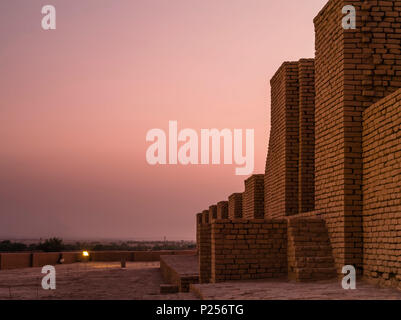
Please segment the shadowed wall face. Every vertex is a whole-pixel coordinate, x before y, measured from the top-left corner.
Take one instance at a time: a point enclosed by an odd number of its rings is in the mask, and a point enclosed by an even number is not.
[[[238,218],[242,218],[243,215],[242,210],[243,206],[242,204],[243,198],[243,194],[241,193],[235,193],[231,195],[230,194],[228,203],[229,201],[228,211],[229,219],[232,220]]]
[[[298,172],[299,150],[299,97],[298,66],[298,62],[285,62],[279,69],[271,80],[271,130],[268,153],[266,161],[264,190],[265,196],[265,216],[277,218],[298,213]]]
[[[217,204],[217,218],[220,219],[228,219],[228,201],[222,201]]]
[[[245,181],[245,190],[242,197],[242,213],[243,219],[264,219],[264,177],[263,173],[258,175],[253,175],[246,180]]]
[[[200,227],[203,222],[203,220],[202,213],[198,213],[196,216],[196,243],[197,247],[196,247],[198,252],[199,252],[200,234]]]
[[[298,64],[299,78],[299,149],[298,180],[299,186],[298,190],[299,194],[299,207],[298,205],[299,212],[305,212],[314,210],[315,166],[314,167],[315,157],[315,122],[314,118],[315,108],[315,94],[314,59],[301,59]]]

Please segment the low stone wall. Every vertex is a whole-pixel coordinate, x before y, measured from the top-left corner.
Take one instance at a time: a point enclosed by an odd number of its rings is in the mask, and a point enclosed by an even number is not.
[[[91,251],[90,254],[90,261],[104,262],[121,261],[121,259],[125,259],[127,261],[134,261],[134,252],[130,251]]]
[[[140,252],[142,251],[137,251],[133,252],[134,254],[134,258],[132,261],[144,262],[149,261],[160,261],[160,257],[163,255],[192,255],[196,254],[196,250],[167,250],[165,251],[146,251]]]
[[[22,268],[26,268],[31,267],[32,263],[32,254],[30,253],[4,253],[0,254],[0,270],[11,269]]]
[[[54,265],[59,263],[62,255],[60,252],[54,252],[56,253],[50,252],[52,253],[32,253],[32,267],[41,267],[47,265]],[[72,261],[75,262],[77,261]]]
[[[80,258],[82,253],[80,252],[63,252],[62,251],[61,256],[62,254],[63,264],[68,264],[78,262]]]
[[[81,261],[82,256],[82,252],[56,252],[52,253],[36,252],[32,253],[29,252],[25,253],[0,253],[0,270],[22,268],[37,267],[41,267],[45,265],[55,265],[60,263],[60,259],[63,259],[63,264],[68,264]],[[167,251],[91,251],[90,253],[89,260],[98,262],[102,261],[106,261],[110,262],[115,261],[119,261],[124,258],[128,261],[137,261],[141,262],[152,261],[159,261],[161,255],[192,255],[196,254],[196,250],[171,250]]]

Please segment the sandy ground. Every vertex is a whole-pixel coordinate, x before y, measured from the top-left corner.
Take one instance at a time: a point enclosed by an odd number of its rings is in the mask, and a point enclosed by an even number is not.
[[[79,263],[56,266],[56,290],[43,290],[41,284],[42,279],[45,275],[41,273],[41,268],[32,268],[5,270],[0,270],[0,300],[17,300],[21,299],[48,300],[68,300],[72,299],[81,300],[91,299],[96,300],[110,299],[115,300],[145,300],[149,299],[156,300],[173,300],[196,299],[195,295],[191,293],[183,293],[164,295],[160,295],[160,284],[164,283],[161,275],[159,262],[127,262],[127,269],[122,269],[119,262],[102,263],[98,262],[91,262],[87,263]]]

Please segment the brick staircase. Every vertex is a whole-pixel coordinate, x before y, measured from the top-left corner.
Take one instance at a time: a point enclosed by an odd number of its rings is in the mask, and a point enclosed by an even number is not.
[[[306,281],[323,280],[336,278],[337,274],[336,271],[327,229],[324,220],[320,219],[293,218],[288,220],[288,273],[289,279],[302,282]]]

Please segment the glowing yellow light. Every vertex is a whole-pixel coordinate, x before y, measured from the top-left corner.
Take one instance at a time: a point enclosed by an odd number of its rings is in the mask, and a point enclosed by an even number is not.
[[[87,257],[88,255],[89,257],[89,252],[87,251],[83,251],[83,256]]]

